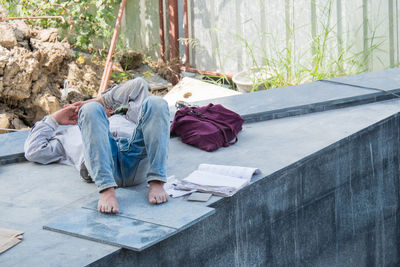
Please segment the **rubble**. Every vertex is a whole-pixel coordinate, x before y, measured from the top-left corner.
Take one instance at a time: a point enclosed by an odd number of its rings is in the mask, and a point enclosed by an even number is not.
[[[22,20],[9,20],[6,11],[0,6],[0,123],[0,128],[17,129],[23,129],[30,127],[44,116],[53,113],[64,105],[96,96],[101,81],[104,63],[102,59],[93,59],[90,55],[74,52],[66,40],[60,41],[57,29],[43,29],[39,27],[30,27]],[[156,74],[149,68],[141,73],[132,70],[141,66],[144,58],[142,54],[133,51],[129,51],[121,55],[120,64],[114,62],[112,72],[117,73],[123,73],[124,75],[116,75],[116,83],[135,77],[145,77],[152,89],[152,94],[161,95],[165,94],[172,85]],[[176,80],[178,76],[171,72],[169,66],[154,69],[163,77],[170,76]],[[125,75],[128,69],[135,74]],[[110,80],[110,86],[114,81]]]
[[[8,114],[0,114],[0,133],[2,133],[7,132],[1,129],[5,129],[9,128],[10,124],[10,122],[11,116]]]
[[[123,53],[120,59],[120,63],[123,69],[126,70],[132,70],[137,68],[141,66],[143,61],[143,55],[140,53],[136,52],[132,50],[130,50],[125,53]]]
[[[23,20],[8,20],[6,11],[0,7],[0,123],[1,128],[19,129],[31,126],[45,115],[55,111],[65,104],[75,102],[94,95],[99,87],[101,78],[100,74],[102,69],[94,64],[77,64],[74,56],[74,52],[66,41],[60,42],[57,29],[30,28]],[[65,84],[75,87],[61,101],[61,94]]]
[[[14,33],[14,30],[8,22],[0,22],[0,45],[7,48],[12,48],[18,44],[17,41],[16,37]]]

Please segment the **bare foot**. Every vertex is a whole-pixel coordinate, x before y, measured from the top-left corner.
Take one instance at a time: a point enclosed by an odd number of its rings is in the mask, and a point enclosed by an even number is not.
[[[169,196],[164,189],[164,182],[158,181],[150,181],[149,184],[150,189],[149,187],[148,199],[151,204],[160,204],[168,201]]]
[[[111,187],[104,190],[100,193],[100,198],[98,202],[98,211],[104,213],[118,213],[119,210],[117,201],[115,191],[113,187]]]

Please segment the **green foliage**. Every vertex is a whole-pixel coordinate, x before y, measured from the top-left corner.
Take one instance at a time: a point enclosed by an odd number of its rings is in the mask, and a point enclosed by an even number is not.
[[[226,76],[205,75],[204,75],[202,75],[201,80],[215,85],[222,86],[228,88],[233,88],[233,82]]]
[[[240,45],[244,50],[248,61],[247,75],[248,80],[252,82],[252,91],[294,85],[324,79],[346,75],[351,75],[363,72],[368,71],[372,54],[380,49],[384,41],[382,37],[377,35],[377,29],[372,29],[370,37],[368,40],[368,49],[357,52],[351,43],[339,43],[335,31],[337,25],[331,25],[334,0],[327,0],[324,5],[319,7],[324,19],[319,24],[320,31],[312,37],[307,48],[301,48],[295,47],[294,38],[295,32],[300,29],[295,28],[291,25],[286,25],[287,34],[286,39],[286,47],[282,48],[283,40],[276,40],[280,36],[275,36],[271,33],[261,32],[258,38],[259,42],[251,43],[244,37],[230,30],[223,30],[216,28],[212,30],[235,37],[236,43]],[[258,47],[263,38],[271,38],[270,46],[266,47]],[[212,79],[212,82],[224,85],[223,79]],[[220,57],[220,48],[216,47],[216,55]],[[226,52],[226,58],[231,58],[234,54]],[[224,69],[224,60],[220,60],[222,69]],[[196,44],[196,42],[192,41],[188,44]],[[249,22],[245,21],[243,25]]]
[[[294,61],[293,56],[292,46],[288,45],[283,51],[278,51],[276,58],[272,59],[265,57],[263,61],[263,66],[262,70],[268,74],[263,76],[269,78],[257,80],[253,84],[253,90],[257,89],[260,84],[265,88],[274,88],[297,84],[340,76],[357,74],[363,72],[368,71],[368,64],[372,53],[380,47],[383,41],[379,41],[380,37],[376,36],[374,29],[372,37],[369,39],[370,45],[368,51],[350,52],[353,49],[351,44],[344,46],[337,41],[334,31],[337,25],[331,25],[332,9],[333,0],[329,0],[326,6],[323,6],[321,11],[325,16],[326,20],[320,23],[321,30],[317,35],[312,38],[309,50],[304,51],[304,55],[298,55]],[[312,53],[311,61],[303,61],[302,56]],[[293,34],[296,29],[290,29],[289,39],[293,38]],[[336,54],[332,49],[337,51]],[[305,64],[300,63],[305,62]]]
[[[10,16],[60,16],[64,17],[64,21],[52,19],[34,20],[29,20],[29,24],[39,25],[45,28],[54,27],[61,29],[61,33],[62,37],[67,37],[74,47],[83,50],[94,51],[92,50],[100,51],[109,46],[109,42],[113,31],[117,10],[115,9],[122,0],[46,0],[42,1],[20,0],[0,0],[2,5],[8,10]]]
[[[123,82],[134,78],[134,75],[132,73],[126,72],[121,72],[117,73],[111,73],[111,78],[118,84],[122,83]]]

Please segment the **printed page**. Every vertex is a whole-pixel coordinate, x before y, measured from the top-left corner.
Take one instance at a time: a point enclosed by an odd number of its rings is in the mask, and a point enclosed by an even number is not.
[[[259,169],[257,168],[246,167],[234,166],[221,165],[207,164],[200,164],[198,168],[198,170],[211,173],[224,175],[225,176],[230,176],[243,179],[250,181],[250,180],[253,175],[253,174],[257,174],[261,173]]]
[[[249,182],[247,181],[249,180],[229,176],[208,172],[197,170],[196,170],[183,180],[185,182],[189,182],[198,185],[213,187],[229,187],[238,189],[242,187]]]

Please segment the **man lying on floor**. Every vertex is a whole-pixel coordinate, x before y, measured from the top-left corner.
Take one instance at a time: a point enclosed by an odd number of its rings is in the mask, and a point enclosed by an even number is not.
[[[80,172],[82,178],[89,182],[93,179],[100,193],[100,198],[98,202],[98,211],[105,213],[118,213],[118,205],[114,188],[119,187],[128,187],[140,183],[146,179],[149,184],[148,201],[153,204],[159,204],[168,201],[168,195],[165,191],[163,185],[166,181],[166,170],[169,141],[169,112],[167,102],[160,97],[148,96],[148,85],[143,79],[137,78],[114,87],[104,93],[98,98],[68,105],[62,109],[36,123],[30,132],[24,146],[25,156],[28,160],[44,164],[56,162],[75,166]],[[115,109],[122,107],[127,107],[126,115],[113,114]],[[75,125],[59,129],[58,125]]]

